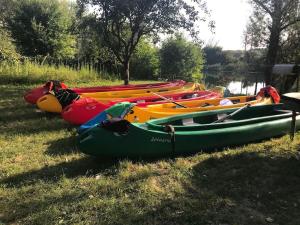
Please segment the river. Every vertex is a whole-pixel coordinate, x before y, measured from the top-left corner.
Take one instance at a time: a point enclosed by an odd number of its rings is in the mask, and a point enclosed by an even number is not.
[[[255,89],[255,84],[249,86],[243,87],[243,83],[240,81],[232,81],[227,85],[227,89],[231,92],[229,93],[235,94],[239,94],[254,95]],[[257,84],[257,91],[258,91],[265,85],[261,82]]]

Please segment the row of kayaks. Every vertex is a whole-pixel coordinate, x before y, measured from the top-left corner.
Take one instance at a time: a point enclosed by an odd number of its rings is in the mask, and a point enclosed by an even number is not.
[[[80,126],[78,130],[78,146],[81,151],[90,155],[114,157],[156,157],[192,153],[202,151],[208,151],[223,147],[243,144],[285,134],[291,131],[293,127],[299,127],[300,117],[291,111],[283,110],[283,105],[279,104],[280,98],[276,90],[269,86],[264,88],[255,96],[247,96],[223,97],[223,88],[217,88],[205,91],[203,85],[179,81],[126,86],[109,86],[68,89],[65,84],[54,81],[50,81],[44,85],[32,90],[25,94],[25,100],[30,103],[35,104],[44,111],[61,113],[62,117],[67,121]]]

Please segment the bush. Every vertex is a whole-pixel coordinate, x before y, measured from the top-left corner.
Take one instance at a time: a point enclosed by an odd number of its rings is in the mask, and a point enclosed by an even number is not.
[[[198,45],[188,41],[184,39],[182,35],[176,35],[175,38],[170,38],[164,42],[160,51],[161,63],[161,73],[163,77],[170,79],[178,78],[187,80],[191,80],[198,81],[203,77],[201,72],[203,68],[204,61],[202,51]]]
[[[9,33],[9,32],[2,28],[2,30],[0,27],[0,62],[6,60],[4,61],[14,62],[18,60],[20,56],[17,52],[15,46]]]
[[[159,68],[159,60],[158,49],[150,44],[149,42],[145,41],[141,41],[137,47],[137,48],[133,56],[131,61],[130,68],[131,76],[135,79],[153,79],[157,77],[158,76]]]
[[[75,35],[73,35],[71,31],[75,17],[75,12],[66,0],[21,0],[23,1],[16,2],[14,15],[8,18],[8,25],[13,37],[16,41],[16,45],[22,54],[28,57],[34,57],[40,55],[44,56],[49,55],[58,58],[72,58],[76,52],[76,42]]]

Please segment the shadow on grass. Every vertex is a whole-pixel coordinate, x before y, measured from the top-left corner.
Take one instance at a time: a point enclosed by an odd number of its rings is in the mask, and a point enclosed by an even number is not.
[[[53,141],[46,143],[49,145],[46,151],[44,152],[48,155],[53,156],[61,155],[59,156],[66,155],[76,152],[80,152],[79,151],[76,146],[76,138],[77,138],[74,134],[74,136],[69,137]]]
[[[2,76],[0,80],[0,85],[23,85],[38,84],[45,83],[45,79],[41,77],[42,78],[36,78],[25,76]]]
[[[67,123],[61,119],[60,114],[48,113],[40,111],[34,106],[29,105],[23,102],[18,104],[17,101],[15,104],[7,107],[0,108],[0,132],[4,132],[10,134],[34,134],[43,131],[54,131],[64,129],[71,129],[75,127]]]
[[[300,219],[299,215],[300,209],[300,159],[293,157],[289,158],[262,156],[258,153],[240,153],[242,154],[225,156],[221,158],[213,158],[200,162],[192,168],[190,180],[184,183],[184,193],[178,195],[171,200],[165,200],[154,210],[133,219],[138,225],[146,222],[143,218],[148,218],[147,223],[166,224],[267,224],[271,221],[274,224],[283,224],[287,225],[300,224]]]
[[[59,114],[47,113],[40,111],[34,106],[26,103],[23,98],[23,95],[25,88],[20,86],[16,86],[14,87],[4,88],[0,93],[0,101],[2,102],[0,108],[0,133],[4,132],[9,135],[20,134],[35,134],[44,131],[55,131],[63,129],[71,129],[74,127],[65,122],[61,119]]]
[[[115,215],[122,215],[119,210],[126,212],[126,218],[113,217],[111,223],[134,224],[268,224],[271,219],[273,224],[284,224],[289,225],[300,224],[299,212],[300,206],[300,160],[296,157],[267,156],[262,153],[242,153],[234,155],[226,155],[220,158],[214,157],[200,162],[192,167],[186,179],[173,177],[183,186],[183,191],[177,192],[171,189],[170,194],[171,198],[167,196],[155,196],[159,199],[155,205],[147,206],[148,199],[132,198],[131,203],[118,201],[120,205],[113,207],[111,212]],[[84,158],[70,162],[66,162],[6,178],[0,183],[10,187],[18,187],[33,184],[40,181],[54,182],[63,176],[70,178],[81,176],[91,176],[97,174],[105,176],[117,175],[118,171],[117,160],[99,160],[89,157]],[[45,199],[34,202],[30,201],[23,206],[31,209],[23,210],[23,217],[33,210],[40,212],[52,203],[57,206],[69,204],[74,204],[75,200],[79,202],[87,198],[87,192],[76,191],[76,194],[65,193],[58,198],[49,196]],[[103,210],[103,206],[99,203],[93,210]],[[127,193],[134,196],[139,192],[137,188],[137,192]],[[140,180],[131,179],[130,182],[139,182]],[[120,187],[124,192],[126,187]],[[138,205],[146,205],[142,208]],[[139,207],[139,213],[135,212]],[[82,215],[86,214],[84,210]]]
[[[1,124],[0,128],[0,132],[2,132],[6,134],[6,135],[33,134],[37,134],[44,131],[49,132],[58,131],[63,129],[67,129],[69,130],[73,128],[73,126],[71,126],[63,121],[55,118],[56,119],[48,119],[44,117],[40,117],[26,120],[27,117],[24,118],[24,120],[20,119],[14,121],[10,116],[8,121],[7,122],[4,116],[4,122],[1,122],[2,119],[0,119]]]
[[[15,202],[14,204],[10,206],[13,213],[13,216],[11,213],[2,217],[2,221],[8,224],[19,224],[15,222],[28,216],[39,215],[33,219],[36,221],[32,223],[30,221],[24,224],[49,224],[52,220],[54,225],[59,222],[56,214],[45,213],[48,209],[54,205],[60,205],[58,206],[64,205],[75,204],[89,197],[87,195],[82,189],[81,192],[69,193],[65,193],[59,196],[47,196],[41,199],[37,199],[35,198],[24,201]],[[22,209],[16,212],[16,207]],[[64,216],[67,217],[67,215]]]
[[[0,184],[10,187],[20,187],[26,185],[30,185],[34,184],[39,181],[50,182],[55,182],[63,176],[68,178],[72,178],[80,176],[91,176],[100,173],[105,173],[108,171],[116,171],[111,168],[114,168],[118,162],[118,160],[110,159],[98,159],[90,157],[85,157],[69,162],[64,162],[54,165],[46,166],[40,169],[27,172],[11,176],[2,180]]]
[[[0,99],[4,100],[17,99],[23,100],[23,97],[26,92],[26,91],[30,90],[25,86],[23,86],[16,84],[18,85],[11,86],[11,83],[9,87],[8,87],[5,85],[1,86],[0,98]],[[1,85],[1,82],[0,84]]]

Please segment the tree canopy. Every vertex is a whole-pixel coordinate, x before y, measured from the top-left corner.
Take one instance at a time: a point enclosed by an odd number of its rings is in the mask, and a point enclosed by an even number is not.
[[[286,39],[285,37],[289,29],[296,24],[299,24],[300,20],[299,9],[299,0],[251,0],[254,7],[254,11],[249,24],[247,28],[246,37],[246,44],[250,44],[251,47],[267,46],[267,50],[265,62],[266,66],[265,75],[265,80],[268,85],[272,82],[272,66],[278,62],[279,53],[282,45]]]
[[[0,28],[0,38],[1,36],[0,43],[0,61],[6,60],[7,61],[11,61],[13,62],[18,60],[20,56],[17,52],[15,46],[9,33],[6,29],[2,28]]]
[[[198,81],[203,77],[201,72],[203,67],[204,61],[202,52],[201,47],[194,43],[186,41],[180,34],[175,36],[170,38],[164,42],[160,51],[161,63],[161,73],[163,77],[168,78],[179,78],[189,80],[194,80]]]
[[[16,42],[16,45],[23,55],[28,56],[35,56],[39,55],[44,56],[49,55],[58,58],[64,58],[73,57],[75,53],[75,36],[71,33],[72,24],[76,13],[74,12],[67,1],[63,0],[24,0],[15,3],[14,8],[15,7],[13,15],[8,20],[8,25],[11,31],[12,35]]]
[[[147,40],[142,39],[137,46],[132,58],[130,66],[131,75],[136,79],[152,79],[158,76],[160,64],[159,59],[159,55],[158,48],[156,47]]]
[[[0,12],[1,10],[0,17],[0,61],[6,60],[7,61],[15,61],[19,59],[20,55],[17,53],[15,45],[10,32],[7,28],[7,18],[9,18],[12,14],[14,1],[12,0],[0,0]]]
[[[210,65],[217,64],[224,64],[225,60],[225,56],[223,50],[222,52],[222,47],[218,46],[208,45],[204,47],[203,50],[205,56],[206,62],[206,64]]]
[[[118,60],[123,66],[123,73],[124,83],[128,85],[129,79],[129,63],[132,55],[138,43],[143,36],[151,35],[153,37],[158,37],[158,34],[163,33],[171,33],[180,28],[188,30],[194,37],[197,33],[195,26],[195,22],[201,19],[199,9],[205,10],[205,4],[200,0],[189,1],[185,0],[80,0],[76,1],[84,8],[91,4],[95,10],[95,18],[102,30],[104,40],[107,45],[113,52]]]

